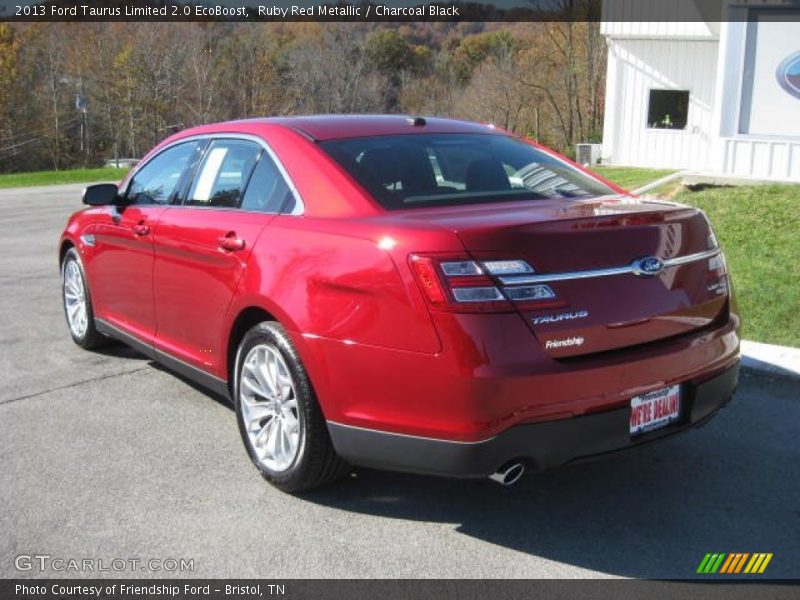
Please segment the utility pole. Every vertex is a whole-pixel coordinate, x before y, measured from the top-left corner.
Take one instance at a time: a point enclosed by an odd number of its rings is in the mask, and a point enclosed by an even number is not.
[[[87,167],[87,160],[89,152],[87,115],[87,108],[85,96],[81,92],[75,96],[75,108],[80,114],[80,138],[79,142],[80,146],[80,151],[83,156],[83,166]]]

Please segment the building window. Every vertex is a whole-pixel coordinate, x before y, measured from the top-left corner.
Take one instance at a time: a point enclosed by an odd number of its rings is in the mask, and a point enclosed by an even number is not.
[[[651,89],[649,95],[648,118],[648,128],[681,130],[686,128],[689,102],[689,91],[673,90],[661,90]]]

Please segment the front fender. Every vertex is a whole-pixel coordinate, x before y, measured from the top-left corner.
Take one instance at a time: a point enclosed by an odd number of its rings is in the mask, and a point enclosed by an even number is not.
[[[85,264],[91,260],[95,250],[94,237],[95,222],[97,217],[96,212],[90,209],[77,211],[70,216],[63,232],[59,239],[58,246],[59,269],[68,245],[76,248]]]

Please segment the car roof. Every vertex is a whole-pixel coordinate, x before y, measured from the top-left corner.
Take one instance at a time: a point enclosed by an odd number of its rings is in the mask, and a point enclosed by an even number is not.
[[[398,115],[312,115],[304,116],[276,117],[246,120],[250,122],[261,122],[281,125],[295,130],[315,141],[321,141],[347,138],[426,133],[473,133],[493,134],[501,133],[492,126],[452,119]]]

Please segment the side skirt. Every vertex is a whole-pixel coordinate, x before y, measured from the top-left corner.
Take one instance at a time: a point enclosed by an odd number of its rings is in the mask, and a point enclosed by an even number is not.
[[[226,381],[208,373],[194,366],[184,362],[142,341],[136,337],[109,323],[99,318],[95,318],[96,329],[103,334],[120,341],[171,370],[207,389],[222,396],[230,401],[230,395]]]

